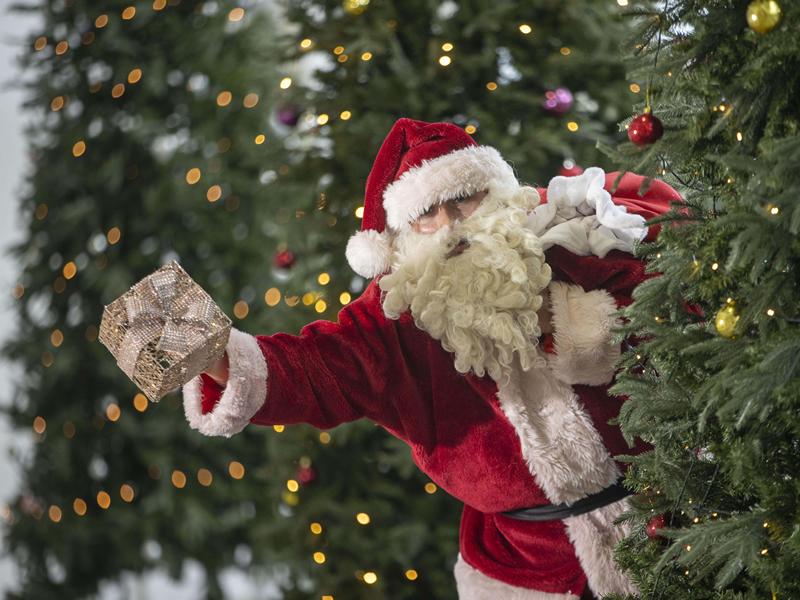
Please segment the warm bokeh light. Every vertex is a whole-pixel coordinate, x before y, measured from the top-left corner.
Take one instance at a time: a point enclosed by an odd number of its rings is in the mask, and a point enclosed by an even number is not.
[[[568,47],[563,47],[560,49],[560,53],[565,56],[569,56],[571,53],[571,49]]]
[[[476,126],[475,126],[471,124],[465,127],[465,132],[470,135],[473,135],[477,130]]]
[[[62,269],[62,274],[65,279],[69,280],[73,278],[77,273],[77,267],[74,261],[68,261]]]
[[[304,38],[300,43],[300,47],[303,49],[308,49],[311,47],[313,43],[311,39],[307,38]]]
[[[104,491],[100,491],[96,497],[97,504],[103,509],[108,509],[111,503],[111,498],[109,494]]]
[[[350,119],[352,115],[351,111],[345,110],[340,113],[339,118],[342,120],[348,120]]]
[[[324,272],[319,274],[317,280],[320,285],[327,285],[330,281],[330,275],[326,272]]]
[[[292,84],[292,78],[290,77],[285,77],[281,80],[279,85],[281,89],[288,89]]]
[[[519,31],[524,34],[526,35],[531,33],[532,31],[532,27],[528,24],[520,24],[519,27]]]
[[[67,41],[61,41],[56,45],[55,49],[55,53],[58,55],[62,55],[68,51],[69,47],[69,45]]]
[[[121,237],[121,230],[115,226],[108,230],[106,236],[107,242],[112,245],[118,243]]]
[[[363,206],[358,206],[360,207],[357,207],[354,214],[355,214],[356,218],[361,219],[363,218],[364,208]]]
[[[125,92],[125,85],[122,83],[117,83],[112,87],[111,96],[114,98],[118,98],[122,96]]]
[[[193,185],[199,181],[201,177],[201,171],[198,167],[193,167],[186,172],[185,179],[188,184]]]
[[[133,19],[136,13],[136,8],[133,6],[128,6],[122,11],[121,15],[123,20],[129,20]]]
[[[230,104],[232,100],[232,94],[229,90],[224,90],[218,94],[216,98],[216,102],[218,106],[222,107],[226,106]]]
[[[635,83],[631,83],[629,87],[630,91],[633,93],[638,93],[642,90],[641,89],[639,85]]]
[[[249,313],[249,306],[247,302],[243,300],[240,300],[235,303],[233,310],[234,316],[239,319],[245,319]]]
[[[167,3],[166,0],[154,0],[152,6],[153,10],[158,11],[163,10],[166,6]]]
[[[266,136],[263,134],[259,134],[255,136],[254,141],[255,144],[259,145],[263,144],[266,140]]]
[[[495,91],[498,87],[497,83],[493,81],[486,83],[486,88],[490,91]]]
[[[418,576],[418,575],[417,571],[413,569],[408,569],[405,573],[406,578],[411,581],[417,580]]]
[[[236,22],[241,21],[245,14],[245,9],[238,7],[231,10],[228,14],[228,19],[232,22]]]
[[[46,47],[47,43],[47,38],[44,36],[40,36],[35,40],[34,44],[34,48],[36,51],[40,51]]]
[[[127,79],[130,84],[134,84],[139,82],[142,77],[142,70],[139,68],[133,68],[128,74]]]
[[[273,307],[280,303],[281,297],[281,293],[278,289],[273,287],[267,290],[264,296],[265,302],[268,306]]]
[[[108,420],[115,422],[119,419],[121,415],[121,411],[118,405],[114,403],[107,405],[105,413]]]
[[[56,523],[60,522],[62,517],[62,513],[61,508],[55,505],[51,505],[48,511],[48,515],[51,520]]]
[[[185,487],[187,480],[186,475],[182,471],[178,470],[173,470],[171,477],[171,482],[176,488],[181,489]]]
[[[371,585],[377,582],[378,578],[376,573],[371,571],[369,571],[364,574],[363,578],[364,582],[370,585]]]
[[[252,92],[245,95],[243,99],[243,106],[246,108],[253,108],[258,104],[259,100],[259,95]]]
[[[317,551],[313,555],[313,560],[318,564],[322,564],[325,562],[326,558],[325,554],[322,552]]]
[[[208,469],[204,468],[200,468],[197,473],[197,478],[199,483],[205,487],[210,486],[213,482],[213,475]]]
[[[137,393],[133,399],[133,404],[136,410],[140,412],[144,412],[147,410],[149,402],[146,396],[141,393]]]
[[[319,115],[318,114],[316,121],[318,125],[322,125],[326,124],[329,120],[329,115],[324,113]]]
[[[286,486],[288,490],[292,492],[296,492],[298,491],[300,486],[299,485],[298,481],[294,480],[295,479],[291,479],[287,481]]]
[[[132,502],[135,496],[134,490],[132,486],[126,483],[120,487],[120,495],[124,502]]]
[[[57,96],[52,99],[50,106],[52,108],[50,109],[56,112],[62,109],[65,104],[65,100],[64,96]]]
[[[351,296],[348,292],[344,292],[339,295],[339,300],[342,305],[347,305],[351,300]]]
[[[83,499],[79,498],[75,498],[73,502],[73,511],[79,516],[84,516],[87,511],[87,504]]]
[[[331,442],[331,434],[325,431],[321,432],[320,431],[319,438],[320,442],[324,444],[327,444]]]
[[[235,461],[231,461],[229,464],[228,469],[230,476],[235,479],[239,480],[243,478],[245,474],[245,469],[241,462]]]
[[[314,522],[310,524],[310,531],[315,535],[319,535],[322,533],[323,529],[322,525],[320,523]]]
[[[571,132],[573,132],[578,131],[579,127],[578,123],[574,121],[571,121],[567,123],[567,129]]]
[[[427,482],[424,487],[425,491],[429,494],[433,494],[437,491],[437,487],[434,483],[430,482]]]
[[[317,313],[321,313],[325,312],[326,309],[327,311],[327,304],[324,300],[320,299],[315,303],[314,308]]]
[[[221,198],[222,194],[222,187],[216,184],[209,187],[206,194],[207,200],[210,202],[216,202]]]
[[[106,26],[108,22],[108,16],[105,14],[101,14],[96,18],[94,23],[96,28],[102,28]]]
[[[450,57],[446,55],[439,57],[438,61],[441,66],[448,66],[450,65],[452,61]]]
[[[356,515],[356,520],[359,524],[364,525],[365,525],[369,524],[371,520],[369,515],[367,513],[361,512]]]
[[[55,347],[60,347],[64,340],[63,332],[60,329],[56,328],[51,332],[50,339],[51,344]]]
[[[36,416],[33,422],[33,427],[34,431],[38,434],[43,434],[46,429],[47,424],[45,419],[40,416]]]
[[[79,140],[73,145],[72,149],[72,153],[74,157],[80,157],[85,153],[86,149],[86,144],[83,140]]]

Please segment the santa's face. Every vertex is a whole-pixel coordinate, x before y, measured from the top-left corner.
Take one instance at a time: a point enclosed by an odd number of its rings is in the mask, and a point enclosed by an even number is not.
[[[538,203],[538,195],[533,188],[493,186],[481,195],[469,215],[440,224],[428,234],[411,226],[396,234],[393,244],[392,271],[378,283],[384,292],[383,308],[388,317],[395,318],[409,309],[418,327],[440,341],[445,349],[455,354],[455,368],[461,372],[473,371],[481,376],[488,372],[495,380],[505,379],[515,359],[525,369],[544,362],[536,346],[536,339],[541,333],[537,313],[542,305],[542,291],[550,281],[551,274],[538,238],[525,227],[528,212]]]
[[[443,227],[462,221],[473,214],[481,202],[490,191],[484,190],[461,196],[432,206],[412,223],[411,227],[415,232],[428,234],[434,233]]]

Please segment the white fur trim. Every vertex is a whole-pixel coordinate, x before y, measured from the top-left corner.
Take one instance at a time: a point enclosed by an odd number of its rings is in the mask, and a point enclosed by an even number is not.
[[[468,146],[433,159],[424,161],[419,165],[407,171],[387,187],[382,198],[388,225],[397,232],[407,226],[433,205],[465,194],[469,194],[489,188],[494,179],[498,184],[508,186],[517,186],[518,182],[510,164],[505,161],[497,150],[490,146]]]
[[[366,278],[372,278],[388,270],[391,264],[391,239],[388,232],[379,232],[375,230],[363,230],[351,235],[346,247],[346,258],[351,268],[358,274]]]
[[[548,362],[556,377],[569,384],[600,385],[609,383],[614,377],[615,365],[621,354],[620,344],[613,343],[611,329],[620,322],[615,315],[617,308],[614,298],[605,290],[600,289],[586,292],[581,286],[553,280],[549,286],[555,354],[547,354]]]
[[[551,503],[570,503],[611,485],[619,479],[621,473],[571,386],[557,378],[549,367],[537,367],[524,371],[516,364],[508,384],[498,386],[498,397],[502,410],[514,427],[520,440],[522,454],[531,473]],[[613,547],[628,532],[612,522],[623,506],[622,501],[573,518],[567,532],[591,587],[595,594],[613,592],[627,593],[634,586],[613,561]]]
[[[498,399],[503,410],[520,438],[522,454],[531,472],[551,503],[573,502],[612,485],[620,477],[620,472],[571,386],[556,378],[548,367],[534,367],[525,372],[516,364],[508,384],[498,386]]]
[[[637,595],[638,590],[628,577],[615,563],[613,554],[615,546],[630,533],[629,523],[614,524],[615,519],[624,511],[629,510],[630,506],[628,498],[623,499],[585,514],[564,519],[568,535],[573,544],[576,553],[593,592],[599,597],[612,593],[619,593]]]
[[[191,427],[206,435],[230,437],[244,429],[265,402],[267,389],[267,367],[265,358],[254,336],[232,327],[226,349],[229,361],[229,379],[221,397],[211,413],[202,414],[202,380],[200,374],[183,385],[184,411]]]
[[[600,167],[589,167],[583,174],[572,177],[556,176],[549,182],[547,196],[547,203],[539,205],[529,214],[528,226],[541,238],[544,250],[556,244],[562,246],[574,253],[582,256],[593,255],[604,257],[610,250],[615,249],[632,252],[634,244],[646,236],[648,229],[642,216],[628,213],[626,207],[614,204],[610,193],[604,189],[605,173]]]
[[[465,562],[459,551],[454,569],[457,591],[459,600],[578,600],[580,595],[548,593],[536,590],[517,587],[487,576]]]

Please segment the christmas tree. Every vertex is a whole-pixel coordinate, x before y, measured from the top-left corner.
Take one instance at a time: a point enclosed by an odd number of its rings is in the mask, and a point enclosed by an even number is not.
[[[757,0],[725,2],[672,1],[630,11],[639,28],[631,42],[631,76],[647,87],[647,100],[635,107],[636,118],[625,121],[631,141],[605,150],[628,169],[665,179],[681,190],[686,202],[656,221],[663,227],[657,242],[639,247],[653,277],[637,288],[624,331],[636,336],[612,391],[629,397],[619,418],[628,438],[639,436],[655,445],[652,451],[632,459],[627,483],[637,491],[633,521],[638,527],[619,549],[619,561],[633,573],[644,599],[798,598],[798,447],[798,296],[797,283],[800,176],[796,167],[800,158],[800,80],[800,43],[797,36],[800,12],[796,3]]]
[[[24,488],[6,512],[6,542],[23,570],[23,586],[15,597],[85,596],[123,573],[167,566],[177,578],[186,559],[196,559],[206,571],[208,597],[223,597],[219,573],[230,566],[275,579],[287,598],[455,598],[452,569],[457,550],[459,505],[414,467],[407,447],[367,421],[321,432],[306,426],[251,427],[230,439],[208,439],[187,427],[177,392],[152,407],[124,376],[96,337],[102,308],[163,263],[175,258],[234,320],[234,326],[253,333],[292,332],[316,318],[335,319],[338,308],[354,299],[367,284],[344,263],[344,245],[359,223],[364,183],[378,146],[398,116],[454,122],[513,162],[522,181],[543,185],[562,168],[573,173],[576,165],[612,167],[594,144],[619,140],[616,124],[643,87],[627,82],[616,49],[622,26],[617,5],[548,1],[531,8],[495,2],[457,4],[290,1],[283,5],[292,33],[279,35],[265,13],[237,3],[178,0],[107,4],[101,9],[75,0],[22,7],[45,16],[42,29],[21,62],[34,75],[28,108],[45,115],[30,131],[33,165],[21,203],[29,221],[28,238],[14,250],[22,268],[15,288],[21,333],[2,350],[29,373],[9,413],[18,427],[35,430],[34,454],[21,458]],[[326,63],[306,86],[285,63],[313,54]]]

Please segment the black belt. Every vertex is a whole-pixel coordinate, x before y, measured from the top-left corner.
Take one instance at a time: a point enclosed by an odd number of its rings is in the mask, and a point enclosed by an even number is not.
[[[622,485],[621,480],[616,483],[602,490],[578,500],[571,504],[562,503],[557,505],[553,504],[503,512],[499,514],[517,519],[531,521],[542,521],[557,520],[579,515],[607,505],[633,494]]]

